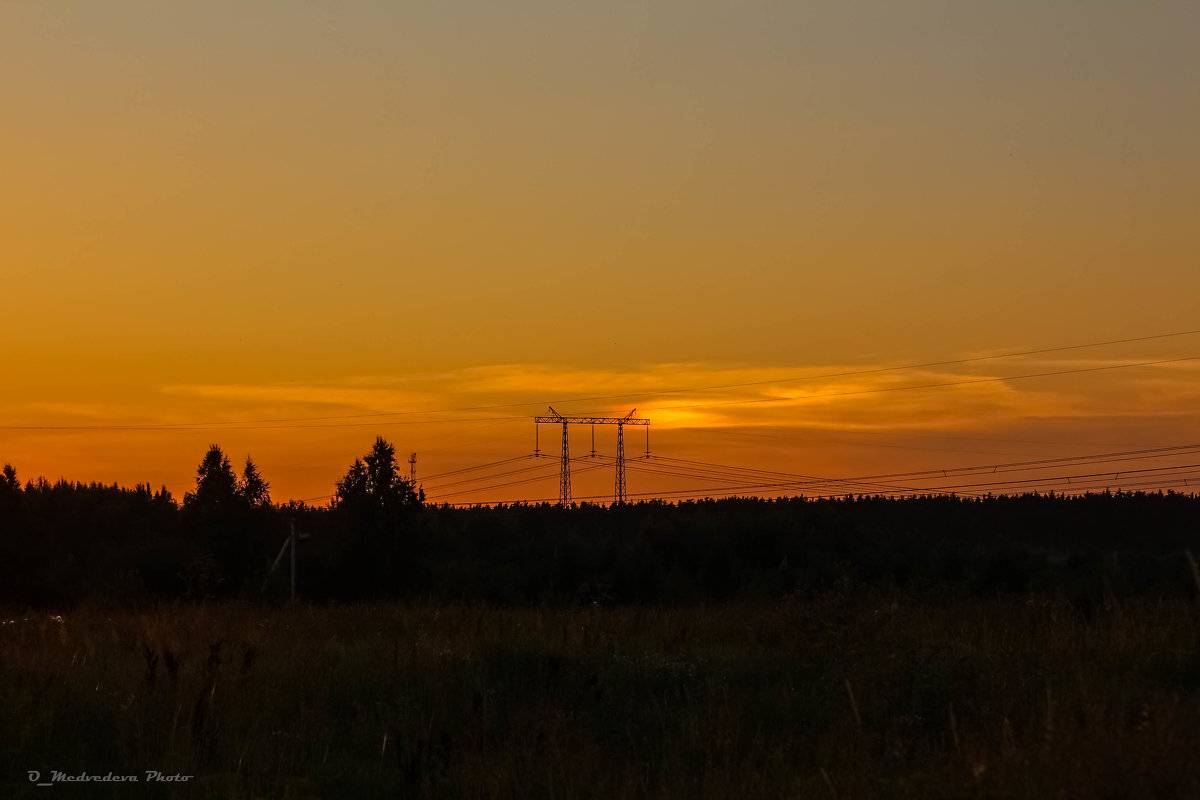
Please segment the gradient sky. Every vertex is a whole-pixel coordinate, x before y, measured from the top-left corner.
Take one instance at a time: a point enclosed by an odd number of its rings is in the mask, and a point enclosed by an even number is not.
[[[758,2],[128,2],[0,2],[0,314],[7,340],[0,350],[0,462],[11,461],[22,476],[165,484],[181,497],[208,442],[258,461],[278,498],[321,496],[378,432],[419,457],[425,475],[530,451],[533,415],[548,401],[789,378],[1200,328],[1200,4],[1162,1]],[[622,413],[635,405],[655,421],[655,451],[714,461],[837,475],[1200,440],[1200,362],[921,391],[844,395],[848,391],[1200,355],[1200,335],[962,366],[563,405],[564,413]],[[381,414],[517,403],[530,407],[248,426],[230,421]],[[196,427],[137,431],[111,425]],[[552,481],[525,496],[554,496]]]

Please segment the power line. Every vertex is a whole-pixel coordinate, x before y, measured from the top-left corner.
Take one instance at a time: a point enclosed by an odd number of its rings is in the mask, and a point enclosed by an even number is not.
[[[922,487],[880,482],[892,478],[928,480],[956,475],[993,474],[1187,455],[1196,455],[1200,444],[1173,446],[972,466],[850,477],[821,477],[660,456],[653,458],[654,467],[643,458],[628,461],[629,469],[669,477],[724,482],[724,486],[632,493],[637,497],[665,497],[691,495],[729,494],[737,491],[771,489],[809,489],[825,487],[840,487],[837,497],[849,493],[863,493],[864,489],[887,494],[964,494],[977,497],[978,492],[963,492],[962,489],[985,489],[1025,484],[1071,485],[1071,481],[1087,480],[1107,476],[1160,474],[1159,480],[1189,479],[1193,473],[1187,471],[1200,465],[1178,465],[1095,473],[1085,473]],[[472,492],[482,492],[510,484],[462,490],[450,496]],[[609,457],[599,456],[605,466],[613,460]],[[549,479],[549,475],[521,482]],[[599,495],[576,499],[600,499]],[[571,461],[590,461],[588,456]]]
[[[442,496],[444,490],[466,484],[483,482],[514,475],[542,470],[552,466],[556,468],[560,467],[560,458],[554,457],[551,464],[546,457],[528,454],[520,457],[516,460],[542,459],[543,463],[506,471],[484,475],[435,486],[423,486],[427,493],[436,496]],[[596,457],[585,456],[568,458],[570,463],[586,462],[597,465]],[[484,491],[490,487],[474,487],[474,488],[453,493],[460,494],[466,491]],[[542,479],[539,477],[532,480]]]
[[[555,477],[555,473],[551,472],[543,475],[501,483],[492,486],[460,490],[440,495],[440,497],[452,497],[471,492],[480,492],[545,480]],[[606,464],[595,464],[578,469],[575,474],[582,474],[604,468]],[[558,470],[558,462],[544,465]]]
[[[677,500],[739,496],[747,489],[772,488],[771,484],[770,485],[734,486],[716,489],[710,488],[631,493],[630,497],[649,499],[672,499]],[[1151,480],[1119,484],[1118,491],[1134,488],[1162,488],[1195,486],[1200,489],[1200,472],[1187,472],[1164,476]],[[933,489],[918,489],[907,493],[908,496],[923,496],[940,495],[983,499],[986,495],[976,492],[946,492]],[[1110,488],[1111,484],[1095,482],[1085,486],[1061,482],[1055,485],[1041,488],[1055,489],[1076,494],[1101,487]],[[811,500],[830,498],[840,498],[856,494],[874,497],[887,497],[884,493],[847,492],[847,491],[816,494],[804,494],[805,498]],[[589,495],[575,498],[580,501],[605,500],[608,495]],[[554,497],[520,501],[532,504],[554,502]],[[473,501],[468,505],[487,505],[505,501]],[[1063,476],[1065,480],[1073,476]],[[1016,497],[1020,495],[1000,495]],[[786,488],[785,484],[777,488]]]
[[[1058,466],[1074,466],[1197,454],[1200,444],[1191,444],[1156,448],[983,465],[834,478],[828,478],[733,466],[660,456],[654,458],[659,461],[678,462],[695,471],[706,471],[709,476],[724,476],[733,480],[774,480],[778,482],[756,484],[762,487],[793,486],[797,488],[837,484],[885,488],[894,491],[926,491],[917,487],[889,486],[878,481],[897,478],[912,480],[928,480],[958,475],[1007,473],[1052,468]],[[928,487],[932,489],[951,489],[955,487]],[[755,484],[747,484],[744,488],[751,488]],[[1182,467],[1176,466],[1164,468],[1177,469]],[[638,469],[645,469],[639,462]],[[1133,470],[1121,470],[1122,474]],[[993,482],[998,485],[1004,482]]]
[[[935,495],[980,498],[991,496],[993,490],[1018,485],[1027,487],[1024,496],[1040,488],[1075,494],[1102,487],[1107,491],[1114,488],[1114,481],[1123,476],[1130,478],[1115,484],[1117,491],[1148,488],[1200,487],[1200,464],[1187,464],[1142,469],[1049,476],[1037,478],[930,487],[881,487],[885,491],[865,492],[849,485],[834,491],[803,494],[807,499],[838,498],[856,494],[874,497],[901,496],[931,496]],[[746,490],[811,488],[798,486],[796,482],[754,482],[725,486],[637,492],[629,496],[650,499],[678,499],[741,496]],[[574,498],[581,501],[605,500],[606,495],[589,495]],[[552,497],[531,500],[525,499],[518,501],[532,504],[551,502]],[[465,505],[486,505],[504,501],[471,501]],[[673,476],[685,478],[695,476],[679,473]],[[539,480],[548,480],[552,475],[546,475]],[[1000,496],[1022,496],[1005,494],[1003,490]]]
[[[917,491],[913,487],[867,482],[850,479],[829,478],[794,481],[785,481],[777,483],[755,483],[745,484],[746,487],[781,487],[785,486],[813,488],[818,487],[840,486],[858,491],[868,490],[892,492],[902,492]],[[629,468],[639,472],[674,477],[722,482],[727,484],[731,481],[763,481],[762,476],[724,474],[657,469],[646,466],[642,463],[630,463]]]
[[[924,487],[880,486],[872,487],[868,484],[862,485],[877,491],[864,492],[849,482],[840,493],[883,495],[956,495],[979,496],[986,491],[998,490],[1002,487],[1011,487],[1041,485],[1045,488],[1076,484],[1081,481],[1090,486],[1105,485],[1095,479],[1110,476],[1116,478],[1124,473],[1133,476],[1148,477],[1148,473],[1168,473],[1157,476],[1159,480],[1193,477],[1200,464],[1183,465],[1136,470],[1049,476],[1036,478]],[[740,491],[771,489],[780,490],[814,488],[809,485],[801,485],[794,482],[779,482],[775,483],[748,483],[728,485],[701,490],[691,489],[642,493],[649,496],[713,493],[727,494]]]
[[[461,473],[483,469],[495,466],[499,466],[517,461],[524,460],[532,456],[527,455],[523,455],[494,462],[452,470],[428,476],[424,480],[431,481],[444,477],[454,476]]]
[[[892,492],[908,492],[957,493],[962,489],[983,489],[1023,484],[1044,483],[1060,484],[1106,476],[1137,475],[1168,472],[1191,476],[1190,470],[1200,468],[1200,464],[1186,464],[1137,469],[1114,470],[1107,472],[1046,476],[1035,478],[1015,479],[923,487],[874,485]],[[931,476],[944,477],[955,472],[980,471],[981,467],[962,468],[853,478],[810,479],[769,482],[747,483],[724,487],[724,490],[766,488],[802,488],[835,484],[850,486],[873,486],[865,481],[872,478]],[[1122,460],[1134,460],[1175,455],[1196,455],[1194,444],[1189,451],[1181,452],[1184,448],[1158,448],[1155,455],[1100,454],[1096,457],[1085,457],[1042,460],[1038,462],[1018,462],[1014,465],[995,465],[987,468],[1005,472],[1046,469],[1074,462],[1073,466]],[[756,471],[748,470],[742,480],[752,480]],[[678,477],[698,477],[679,472]],[[1120,458],[1102,458],[1106,456],[1124,456]],[[1016,469],[1000,469],[1007,466]],[[729,479],[737,479],[731,473]],[[1129,451],[1135,453],[1149,451]]]
[[[985,472],[989,470],[993,473],[999,472],[1022,471],[1026,469],[1043,468],[1054,465],[1094,463],[1185,455],[1191,455],[1200,449],[1200,443],[1075,456],[1058,457],[1017,462],[959,467],[861,476],[863,479],[900,478],[908,478],[922,476],[939,477],[947,477],[950,473]]]
[[[1073,480],[1086,480],[1092,478],[1111,476],[1115,479],[1121,475],[1140,476],[1145,476],[1149,473],[1176,472],[1180,474],[1194,474],[1195,469],[1200,469],[1200,463],[1195,464],[1175,465],[1158,467],[1071,475],[1065,476],[1048,476],[1037,478],[1028,478],[968,484],[954,484],[931,488],[939,490],[954,490],[960,488],[983,488],[1003,486],[1012,486],[1039,483],[1069,483]]]
[[[448,488],[493,480],[497,478],[544,469],[547,465],[542,463],[515,469],[467,478],[432,486],[427,485],[423,487],[428,492],[441,492]],[[534,456],[530,455],[522,457],[523,459],[534,458]]]

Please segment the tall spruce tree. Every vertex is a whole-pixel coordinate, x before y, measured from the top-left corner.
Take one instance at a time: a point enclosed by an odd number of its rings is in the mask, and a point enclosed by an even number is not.
[[[0,473],[0,492],[7,492],[16,493],[22,490],[15,468],[10,464],[6,463]]]
[[[270,485],[262,476],[251,458],[247,456],[242,476],[238,486],[238,490],[242,498],[252,507],[258,508],[270,504]]]
[[[228,508],[235,506],[240,498],[238,482],[228,458],[217,444],[212,444],[197,469],[196,487],[195,491],[185,496],[184,504],[186,508],[199,507],[211,509]]]

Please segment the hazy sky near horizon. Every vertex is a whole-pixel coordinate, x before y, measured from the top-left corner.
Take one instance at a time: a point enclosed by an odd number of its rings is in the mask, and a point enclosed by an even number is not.
[[[443,415],[437,423],[290,428],[280,431],[78,431],[78,426],[146,425],[368,414],[530,402],[767,380],[1200,328],[1200,260],[1200,4],[1179,1],[749,2],[130,2],[0,2],[0,313],[9,341],[0,352],[0,420],[0,454],[26,476],[166,484],[181,493],[208,440],[259,459],[279,498],[321,494],[377,431],[449,468],[527,450],[529,423],[485,417],[529,415],[534,407]],[[656,410],[671,443],[717,460],[787,464],[795,452],[751,442],[739,450],[709,437],[722,430],[893,435],[996,434],[1039,441],[1169,444],[1200,433],[1195,363],[932,391],[833,397],[862,389],[1200,354],[1200,336],[1116,348],[803,385],[825,400],[799,399],[792,384],[578,404],[564,411]],[[865,468],[883,460],[949,457],[935,441],[910,439],[867,450],[804,449],[810,471]],[[667,408],[690,401],[732,403],[703,412]]]

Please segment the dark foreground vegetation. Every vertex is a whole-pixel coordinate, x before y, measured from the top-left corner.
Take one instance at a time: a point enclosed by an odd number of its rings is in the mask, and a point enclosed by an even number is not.
[[[548,506],[459,509],[426,506],[418,488],[400,479],[391,446],[381,441],[340,480],[332,508],[273,505],[267,483],[249,461],[239,477],[215,446],[198,469],[196,489],[178,503],[164,491],[18,480],[9,468],[0,486],[0,796],[252,798],[487,797],[1151,798],[1200,796],[1200,526],[1200,499],[1181,494],[742,500],[561,509]],[[293,523],[298,533],[299,604],[286,604],[286,570],[263,582]],[[27,772],[139,776],[139,783],[62,783],[38,789]],[[185,783],[146,782],[146,771],[193,776]]]
[[[80,610],[58,619],[39,614],[0,625],[0,796],[13,797],[367,798],[371,797],[658,798],[1129,798],[1196,797],[1200,789],[1200,612],[1184,597],[1109,603],[1086,615],[1061,598],[1037,595],[965,600],[952,606],[882,593],[844,592],[813,599],[684,608],[500,609],[466,605],[394,605],[269,608],[232,603],[116,612]],[[34,788],[25,775],[30,770],[144,775],[145,770],[195,776],[185,784],[90,784]]]

